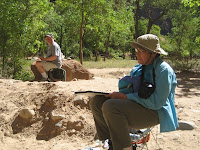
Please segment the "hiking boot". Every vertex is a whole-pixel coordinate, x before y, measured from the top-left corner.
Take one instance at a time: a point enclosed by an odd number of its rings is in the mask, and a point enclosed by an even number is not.
[[[48,81],[48,78],[42,78],[37,82],[43,82]]]

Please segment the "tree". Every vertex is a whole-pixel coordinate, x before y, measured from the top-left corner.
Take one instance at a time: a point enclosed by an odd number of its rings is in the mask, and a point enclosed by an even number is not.
[[[162,0],[147,0],[143,2],[145,3],[145,4],[143,8],[144,8],[145,11],[148,18],[148,23],[147,32],[146,32],[147,34],[151,32],[150,31],[152,27],[152,25],[156,23],[156,22],[162,18],[167,17],[167,14],[171,11],[169,10],[177,8],[180,2],[179,0],[168,0],[170,1]]]
[[[125,1],[118,1],[116,5],[116,1],[110,1],[109,3],[103,4],[100,7],[98,4],[98,9],[95,10],[98,12],[92,13],[94,14],[88,16],[88,21],[86,22],[85,39],[86,47],[91,50],[94,55],[95,55],[97,61],[97,56],[101,55],[102,56],[105,58],[119,57],[120,55],[125,56],[124,54],[127,49],[125,47],[127,42],[128,42],[130,46],[130,39],[131,33],[130,29],[132,25],[133,20],[132,15],[132,9],[128,8]]]
[[[75,8],[76,14],[78,14],[78,18],[80,19],[75,21],[79,22],[79,36],[80,38],[79,43],[80,47],[79,52],[79,58],[81,63],[83,63],[83,43],[85,31],[86,24],[89,16],[95,14],[93,13],[97,13],[98,14],[97,10],[100,10],[97,8],[102,6],[103,3],[104,5],[106,1],[104,0],[101,1],[97,0],[90,1],[88,0],[83,0],[79,1],[75,0],[70,0],[67,2],[60,0],[59,1],[55,3],[58,3],[59,5],[63,5],[63,9],[61,10],[64,10],[64,8],[69,8],[68,5]],[[67,17],[74,17],[74,15],[70,16]],[[77,23],[75,26],[76,27],[78,27]],[[63,14],[66,12],[62,11],[64,12]]]
[[[42,31],[44,26],[43,22],[41,21],[45,15],[47,11],[49,4],[47,0],[40,1],[38,0],[32,0],[28,1],[20,0],[17,1],[13,0],[9,1],[3,0],[0,3],[1,10],[0,17],[0,41],[3,43],[0,43],[1,47],[0,48],[0,54],[2,65],[2,76],[15,76],[17,72],[18,72],[22,69],[21,64],[21,59],[25,56],[30,52],[34,52],[34,47],[40,48],[40,44],[38,38],[42,34],[38,31]]]
[[[200,52],[199,45],[200,43],[197,42],[197,37],[199,37],[199,26],[200,18],[191,13],[192,10],[188,7],[186,7],[182,5],[180,5],[179,9],[175,11],[174,11],[172,15],[175,16],[177,16],[172,18],[173,23],[172,34],[170,34],[171,40],[175,48],[173,53],[175,53],[176,58],[180,60],[187,57],[190,57],[190,59],[198,52]]]
[[[132,3],[133,7],[134,7],[135,25],[135,33],[134,37],[135,39],[139,36],[143,34],[147,34],[151,32],[152,26],[157,23],[160,19],[165,19],[171,9],[177,8],[177,7],[180,2],[179,0],[172,0],[168,1],[164,0],[134,0]],[[141,27],[139,25],[141,21],[146,20],[147,18],[148,22],[146,26],[147,30],[146,29],[145,33],[140,33]]]
[[[139,20],[139,16],[140,4],[140,0],[135,0],[135,6],[136,4],[135,13],[135,38],[136,40],[138,36],[139,38],[139,32],[138,28]]]
[[[6,70],[6,66],[8,66],[8,64],[12,63],[14,67],[14,71],[13,74],[15,74],[16,70],[16,63],[21,52],[20,48],[21,50],[20,42],[17,42],[18,39],[20,39],[20,35],[22,34],[24,26],[24,20],[26,16],[26,13],[22,13],[25,11],[24,3],[21,1],[12,1],[12,0],[8,2],[9,1],[2,0],[0,3],[1,10],[0,15],[0,41],[1,41],[0,45],[1,45],[0,49],[1,55],[0,55],[2,63],[2,75],[7,75],[5,74],[9,73],[7,68]]]

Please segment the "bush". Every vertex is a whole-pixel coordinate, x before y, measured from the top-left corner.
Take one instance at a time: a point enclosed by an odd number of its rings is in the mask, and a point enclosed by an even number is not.
[[[181,60],[175,59],[171,59],[169,62],[173,68],[173,69],[178,71],[182,71],[199,70],[200,62],[196,59],[189,59],[185,58]]]
[[[24,60],[22,60],[18,62],[18,66],[16,71],[13,77],[13,79],[25,81],[29,81],[34,78],[32,71],[31,73],[30,65],[30,61]]]
[[[28,70],[22,69],[19,73],[18,71],[14,77],[14,79],[19,80],[25,81],[29,81],[34,78],[33,73],[32,73]]]

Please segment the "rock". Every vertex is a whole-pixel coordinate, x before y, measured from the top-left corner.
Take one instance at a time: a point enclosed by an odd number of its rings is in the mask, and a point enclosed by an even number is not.
[[[78,95],[72,100],[75,101],[80,101],[78,100],[82,101],[83,100],[83,96],[82,95]]]
[[[65,71],[66,69],[66,81],[71,81],[75,79],[75,78],[78,79],[83,79],[88,80],[93,78],[94,74],[91,73],[87,70],[89,69],[84,68],[83,65],[82,65],[77,61],[72,59],[70,60],[63,60],[62,67]],[[34,61],[31,65],[31,69],[35,77],[34,81],[35,79],[36,81],[41,79],[42,78],[41,75],[37,69],[35,65],[35,63]]]
[[[87,69],[82,66],[84,65],[82,65],[77,61],[72,59],[70,60],[64,60],[63,63],[62,68],[66,70],[66,81],[70,81],[74,79],[74,78],[79,79],[84,79],[88,80],[93,78],[94,74],[90,73]]]
[[[40,73],[36,67],[36,63],[34,61],[31,65],[31,69],[35,77],[35,79],[33,80],[39,81],[42,77]]]
[[[64,118],[64,116],[55,114],[54,111],[51,111],[50,113],[50,117],[52,121],[58,122]]]
[[[68,121],[67,124],[67,130],[73,130],[73,129],[77,131],[81,131],[84,127],[84,123],[82,121],[78,120],[76,121]]]
[[[59,135],[60,135],[63,130],[61,127],[62,127],[62,124],[60,124],[53,122],[49,120],[48,122],[44,124],[44,125],[37,135],[36,139],[39,140],[50,140],[50,139]]]
[[[73,102],[75,106],[80,105],[82,105],[83,101],[83,96],[81,95],[76,96],[73,100]]]
[[[200,110],[192,110],[193,112],[198,113],[200,112]]]
[[[6,131],[4,134],[4,136],[10,136],[11,135],[9,131]]]
[[[45,117],[44,120],[44,122],[48,122],[49,121],[49,117]]]
[[[178,110],[177,108],[177,114],[181,113],[182,111],[183,113],[183,108],[179,108]]]
[[[76,133],[76,131],[77,130],[73,129],[72,128],[71,133]]]
[[[62,127],[62,124],[57,123],[56,125],[55,123],[55,127],[60,128]]]
[[[178,126],[177,130],[192,130],[198,127],[192,122],[182,121],[177,122],[179,123],[179,128]]]
[[[73,103],[76,107],[77,106],[79,105],[82,109],[85,108],[89,108],[89,99],[85,97],[81,96],[83,95],[79,95],[77,96],[73,99]]]
[[[12,85],[13,83],[13,81],[12,80],[8,80],[6,84],[8,86]]]
[[[173,140],[178,140],[180,137],[181,136],[177,133],[173,135]]]
[[[28,120],[32,118],[35,114],[34,110],[28,109],[24,109],[20,111],[19,115],[21,118],[28,119]]]
[[[78,119],[85,120],[87,119],[82,115],[78,117],[80,118]]]
[[[75,78],[71,81],[79,81],[77,80],[79,79]]]

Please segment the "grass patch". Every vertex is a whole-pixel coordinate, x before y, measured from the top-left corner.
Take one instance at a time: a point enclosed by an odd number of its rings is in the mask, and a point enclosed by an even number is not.
[[[108,60],[104,61],[100,60],[101,61],[83,61],[83,66],[88,69],[92,69],[94,68],[98,69],[109,68],[131,68],[135,66],[137,64],[138,64],[137,60]]]
[[[174,70],[179,71],[199,71],[200,69],[200,61],[197,59],[185,59],[181,60],[171,59],[172,60],[168,60],[169,64],[173,67]]]

